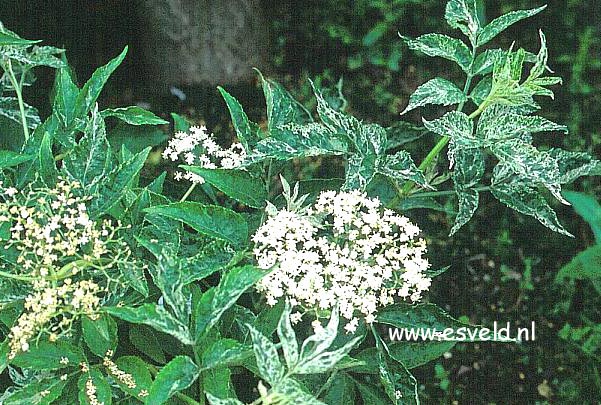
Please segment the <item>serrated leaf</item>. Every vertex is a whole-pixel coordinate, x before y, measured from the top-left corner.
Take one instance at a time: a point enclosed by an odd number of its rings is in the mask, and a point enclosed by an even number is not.
[[[551,157],[555,159],[558,165],[559,173],[559,182],[562,184],[570,183],[582,176],[593,175],[601,175],[601,163],[600,161],[585,153],[579,152],[571,152],[556,148],[552,148],[548,152]]]
[[[21,154],[16,152],[5,150],[0,150],[0,170],[11,167],[17,166],[22,163],[32,160],[35,156],[25,154]]]
[[[546,8],[546,4],[544,6],[534,9],[514,11],[496,18],[480,30],[477,41],[477,46],[481,46],[487,43],[508,27],[524,19],[528,18],[537,14]]]
[[[274,391],[281,396],[285,397],[289,403],[308,405],[327,405],[322,402],[316,399],[312,394],[308,393],[306,389],[297,381],[291,378],[286,378],[276,387],[273,388],[273,392]]]
[[[471,53],[468,47],[461,40],[441,34],[433,33],[423,35],[415,39],[404,38],[410,48],[421,52],[429,56],[440,57],[455,62],[461,67],[463,71],[468,72],[471,64]]]
[[[37,381],[36,380],[22,387],[19,387],[14,390],[7,396],[3,395],[3,405],[48,405],[59,398],[67,382],[56,378]]]
[[[69,367],[76,365],[85,360],[84,354],[79,348],[63,341],[51,342],[40,341],[38,344],[31,344],[28,351],[19,353],[11,362],[11,364],[22,368],[38,370],[56,370]],[[64,358],[68,359],[68,362],[63,361]]]
[[[472,44],[475,44],[477,35],[480,29],[480,24],[477,13],[476,1],[472,0],[452,0],[447,3],[445,11],[445,18],[447,22],[452,28],[459,29],[469,38]]]
[[[84,135],[72,151],[64,158],[62,170],[73,180],[77,180],[86,190],[94,192],[109,172],[111,168],[110,150],[108,142],[106,138],[106,133],[104,121],[98,112],[97,105],[94,109],[86,127]]]
[[[190,386],[197,378],[199,374],[199,370],[196,364],[187,356],[177,356],[161,369],[157,375],[149,391],[149,394],[145,401],[145,405],[159,405],[163,404],[176,393]]]
[[[244,405],[243,403],[238,400],[233,398],[229,398],[221,399],[207,392],[205,392],[206,395],[210,405]]]
[[[183,222],[202,234],[221,240],[228,242],[237,247],[244,246],[248,238],[248,225],[241,215],[233,211],[223,207],[203,204],[192,202],[179,202],[166,205],[155,206],[145,209],[148,213],[160,215]]]
[[[597,244],[577,254],[567,265],[563,266],[557,274],[555,280],[556,283],[561,283],[566,280],[587,280],[591,281],[599,294],[601,294],[601,289],[596,287],[601,286],[601,245]]]
[[[108,351],[115,351],[117,344],[117,324],[111,316],[106,314],[101,314],[96,319],[91,319],[87,316],[82,317],[82,330],[84,339],[90,351],[102,359],[106,355]]]
[[[102,117],[106,119],[108,117],[115,117],[131,125],[155,125],[168,124],[169,122],[164,120],[153,113],[138,106],[106,109],[101,112]]]
[[[568,236],[572,236],[561,224],[558,219],[556,214],[537,190],[517,180],[500,183],[495,183],[493,178],[493,184],[491,190],[492,194],[500,201],[509,207],[523,214],[531,216],[535,218],[545,226],[552,230]]]
[[[75,102],[75,117],[84,117],[94,106],[104,86],[114,71],[122,62],[127,52],[128,48],[127,45],[120,54],[105,65],[97,69],[83,87],[79,93]]]
[[[457,192],[458,200],[458,212],[453,226],[449,234],[449,237],[453,235],[464,225],[470,220],[476,211],[478,207],[479,201],[479,196],[478,191],[471,189],[467,189]]]
[[[473,132],[474,126],[473,121],[464,113],[457,111],[452,111],[447,113],[442,117],[432,121],[423,120],[425,127],[429,130],[441,136],[450,138],[450,143],[448,151],[448,155],[450,163],[451,169],[455,162],[455,154],[457,150],[468,148],[479,148],[481,145],[481,140],[476,137]]]
[[[147,364],[141,359],[135,356],[121,356],[114,362],[120,370],[131,375],[135,383],[135,387],[128,386],[118,379],[114,379],[121,390],[142,401],[144,400],[143,393],[144,391],[148,391],[152,384],[152,378]]]
[[[386,155],[381,158],[377,170],[381,174],[386,176],[395,181],[401,180],[409,180],[425,188],[432,188],[428,184],[426,179],[422,171],[418,169],[410,155],[407,151],[400,151],[392,155]]]
[[[294,369],[294,374],[317,374],[326,372],[332,370],[363,338],[363,336],[357,336],[338,349],[331,351],[324,351],[309,357],[304,357]]]
[[[173,336],[186,345],[190,345],[194,343],[189,331],[187,325],[182,323],[170,314],[164,307],[154,304],[147,303],[135,308],[129,307],[105,307],[104,310],[108,313],[116,317],[131,323],[148,325],[159,331]]]
[[[419,404],[418,389],[416,380],[403,364],[395,361],[390,357],[387,345],[382,340],[378,334],[372,329],[376,344],[379,368],[379,376],[385,392],[394,405],[400,405]]]
[[[58,172],[53,154],[52,153],[52,142],[53,144],[52,136],[47,132],[45,132],[40,145],[39,154],[40,175],[45,184],[49,186],[54,186],[58,178]]]
[[[266,78],[257,70],[262,83],[263,90],[267,106],[268,131],[272,132],[281,126],[289,123],[302,124],[313,122],[313,119],[309,111],[301,104],[293,98],[287,90],[278,83],[272,80]]]
[[[17,98],[13,97],[0,97],[0,116],[3,116],[19,124],[22,124],[22,119]],[[25,103],[24,104],[24,110],[27,126],[30,129],[34,129],[40,125],[41,121],[37,109]]]
[[[253,349],[260,375],[263,378],[271,385],[274,386],[280,383],[285,374],[285,370],[279,358],[276,346],[266,337],[250,325],[246,325],[249,329],[253,344]]]
[[[246,150],[250,150],[259,140],[258,134],[259,128],[257,124],[249,120],[240,103],[224,89],[221,87],[218,88],[228,108],[235,131],[239,140]]]
[[[40,40],[29,40],[21,38],[15,34],[11,32],[0,32],[0,46],[27,46],[35,44],[41,42]]]
[[[299,358],[299,348],[295,332],[292,326],[290,319],[291,307],[288,301],[286,303],[285,308],[280,318],[277,329],[278,336],[282,345],[284,356],[288,369],[294,368]]]
[[[72,123],[74,118],[75,104],[79,91],[78,87],[74,84],[69,68],[65,67],[57,70],[53,90],[54,97],[53,102],[53,113],[57,115],[57,116],[65,127],[69,127]]]
[[[185,170],[201,176],[209,183],[230,197],[244,204],[254,208],[261,208],[265,206],[265,202],[268,198],[265,190],[265,186],[261,180],[253,176],[248,172],[242,170],[230,169],[210,169],[194,166],[185,166],[180,166]]]
[[[102,373],[97,368],[92,368],[86,373],[82,373],[78,381],[79,399],[79,403],[82,405],[97,405],[101,403],[105,405],[112,405],[112,394],[111,387]],[[89,382],[95,387],[94,395],[92,396],[88,387]]]
[[[447,106],[461,103],[467,101],[467,98],[463,92],[454,84],[446,79],[438,78],[434,78],[418,87],[410,97],[408,106],[405,109],[401,114],[402,115],[416,108],[430,104]]]
[[[195,309],[195,320],[196,318],[195,333],[196,339],[198,339],[212,327],[216,324],[223,313],[234,304],[243,293],[257,282],[269,272],[253,266],[248,265],[241,267],[236,267],[226,272],[217,287],[210,290],[205,294],[209,293],[208,298],[202,299]]]
[[[220,339],[214,342],[203,351],[201,356],[202,362],[202,371],[219,367],[227,367],[235,365],[240,365],[245,360],[253,355],[252,348],[237,341],[236,339]]]

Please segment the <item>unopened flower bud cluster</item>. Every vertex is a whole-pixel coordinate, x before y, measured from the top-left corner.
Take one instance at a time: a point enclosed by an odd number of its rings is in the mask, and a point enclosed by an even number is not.
[[[257,288],[266,295],[268,304],[274,305],[281,299],[289,299],[292,305],[317,314],[321,311],[333,309],[338,302],[341,315],[349,321],[346,326],[347,332],[355,332],[360,317],[369,323],[374,321],[378,308],[394,303],[394,296],[416,302],[430,286],[432,280],[424,273],[429,267],[428,260],[424,256],[426,249],[425,241],[419,237],[420,229],[406,218],[382,207],[379,200],[370,198],[358,191],[342,192],[324,191],[312,206],[302,211],[286,210],[271,212],[270,217],[257,231],[253,237],[255,257],[260,268],[275,269],[258,283]],[[302,316],[302,312],[295,312],[291,318],[293,322],[298,322]],[[319,329],[318,320],[314,327]]]
[[[163,152],[163,158],[173,161],[181,160],[187,165],[193,165],[209,169],[214,169],[218,168],[231,169],[240,165],[246,159],[246,152],[243,146],[239,143],[234,143],[227,149],[222,148],[214,139],[214,135],[207,132],[206,126],[192,126],[188,132],[177,132],[169,142],[168,146]],[[174,175],[174,179],[178,181],[184,179],[196,183],[201,184],[205,182],[204,178],[197,174],[188,172],[183,173],[178,171]]]

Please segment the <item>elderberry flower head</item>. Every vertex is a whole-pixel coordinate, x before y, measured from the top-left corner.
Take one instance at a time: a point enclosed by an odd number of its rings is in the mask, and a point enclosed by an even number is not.
[[[420,229],[406,218],[382,207],[378,199],[368,198],[365,194],[355,190],[347,192],[324,191],[313,205],[303,210],[289,210],[271,211],[270,217],[253,236],[255,258],[260,268],[275,269],[258,283],[257,289],[265,294],[269,304],[274,305],[281,299],[289,299],[292,305],[317,314],[322,311],[332,310],[338,302],[341,315],[349,321],[346,326],[347,332],[354,332],[358,325],[358,318],[364,318],[367,323],[373,322],[378,308],[393,303],[395,296],[415,302],[420,299],[422,292],[427,291],[432,280],[424,273],[430,265],[424,256],[426,249],[425,241],[419,237]],[[302,314],[296,312],[294,320],[298,321]]]
[[[182,160],[186,165],[193,165],[209,169],[221,168],[228,169],[234,168],[240,165],[246,159],[246,151],[240,143],[234,143],[227,149],[225,149],[215,142],[213,134],[208,133],[206,126],[192,126],[188,132],[177,132],[171,140],[162,155],[164,159],[168,159],[172,161]],[[185,173],[179,172],[174,173],[174,179],[179,181],[183,179],[200,184],[204,183],[204,178],[198,174],[187,172]]]

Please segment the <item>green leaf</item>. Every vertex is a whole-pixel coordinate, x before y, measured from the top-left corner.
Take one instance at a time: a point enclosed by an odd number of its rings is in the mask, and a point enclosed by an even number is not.
[[[20,154],[16,152],[5,150],[0,150],[0,170],[11,167],[17,166],[22,163],[27,162],[35,158],[31,155]]]
[[[157,375],[149,391],[149,394],[145,402],[146,405],[159,405],[163,404],[176,393],[189,387],[197,378],[199,374],[199,370],[196,364],[187,356],[177,356],[161,369]]]
[[[95,107],[88,122],[84,135],[72,151],[67,155],[63,161],[63,170],[71,179],[79,181],[82,186],[87,190],[96,190],[99,184],[103,181],[110,170],[111,166],[111,162],[104,121],[98,112]]]
[[[597,244],[601,244],[601,206],[593,196],[582,193],[570,191],[566,191],[562,194],[572,205],[577,214],[579,215],[588,223],[592,230]]]
[[[267,106],[268,129],[271,133],[277,130],[283,125],[292,123],[299,124],[304,124],[313,122],[311,115],[305,107],[293,98],[287,90],[278,83],[272,80],[266,78],[257,70],[260,77]]]
[[[401,180],[409,180],[425,188],[430,188],[424,175],[415,164],[409,153],[403,150],[398,152],[393,155],[387,155],[382,158],[379,163],[378,172],[396,181]]]
[[[149,111],[137,106],[129,106],[131,107],[114,108],[101,111],[102,118],[115,117],[131,125],[157,125],[168,124],[169,122],[162,119]]]
[[[405,109],[401,114],[402,115],[416,108],[430,104],[447,106],[462,103],[468,100],[466,96],[455,84],[445,79],[439,78],[434,78],[418,87],[410,97],[408,106]]]
[[[248,265],[241,267],[236,267],[226,272],[223,277],[218,286],[208,291],[195,308],[195,316],[196,320],[195,335],[197,340],[205,333],[217,323],[223,313],[234,304],[243,293],[257,282],[268,273],[268,271]]]
[[[475,44],[477,35],[480,29],[480,23],[477,14],[477,9],[475,0],[452,0],[447,3],[445,13],[445,18],[447,22],[452,28],[461,30],[470,40],[472,44]]]
[[[233,339],[219,339],[205,349],[202,354],[202,371],[219,367],[228,367],[242,364],[244,360],[252,356],[253,352],[251,347],[243,344]]]
[[[601,266],[601,245],[597,244],[577,254],[567,265],[563,266],[557,274],[555,280],[556,283],[561,283],[566,280],[587,280],[591,281],[599,294],[601,294]]]
[[[465,114],[458,111],[452,111],[447,113],[442,117],[432,121],[423,120],[425,127],[429,130],[441,136],[450,138],[450,142],[448,150],[448,155],[450,163],[450,167],[453,167],[455,160],[455,155],[458,150],[469,148],[479,148],[481,145],[481,140],[474,135],[474,122]]]
[[[229,398],[221,399],[207,392],[205,392],[206,395],[209,402],[209,405],[244,405],[243,403],[238,400],[233,398]]]
[[[249,120],[240,103],[225,90],[221,87],[218,88],[229,110],[233,125],[239,140],[247,152],[259,141],[259,129],[258,125]]]
[[[84,354],[79,348],[63,341],[52,342],[41,341],[35,345],[31,345],[28,351],[19,353],[11,362],[11,364],[22,368],[38,370],[56,370],[74,366],[85,360]],[[65,357],[68,361],[64,361]]]
[[[93,205],[91,211],[97,214],[106,213],[121,200],[130,187],[137,185],[132,182],[137,182],[138,176],[146,161],[151,148],[149,147],[130,157],[128,160],[121,163],[107,175],[103,182],[100,196],[93,201]]]
[[[389,354],[388,348],[377,333],[373,327],[372,329],[376,344],[378,359],[380,380],[384,388],[385,392],[394,405],[419,404],[417,381],[402,363],[397,362],[392,359]]]
[[[313,395],[308,393],[304,387],[298,382],[291,378],[285,378],[282,382],[275,387],[273,387],[273,391],[287,399],[286,403],[300,404],[307,405],[327,405],[322,402],[316,399]]]
[[[408,369],[412,369],[421,366],[439,358],[445,353],[449,351],[455,346],[456,342],[433,339],[426,341],[414,341],[392,342],[387,344],[389,357],[401,363]],[[360,366],[350,370],[362,373],[378,373],[378,367],[377,362],[378,354],[376,348],[370,347],[355,355],[356,359],[365,363],[365,366]]]
[[[59,398],[67,382],[56,378],[52,378],[36,381],[36,380],[22,387],[15,389],[12,393],[7,396],[3,396],[3,405],[48,405]]]
[[[147,283],[144,271],[144,267],[138,263],[132,262],[119,262],[117,266],[121,274],[129,286],[141,294],[145,297],[147,297],[149,292]]]
[[[193,166],[181,166],[183,169],[201,176],[209,183],[230,197],[244,204],[254,208],[261,208],[265,206],[265,202],[268,198],[263,182],[249,173],[245,171],[233,169],[209,169]]]
[[[114,362],[120,370],[132,376],[135,383],[135,387],[131,387],[125,384],[117,378],[113,378],[121,390],[139,400],[143,401],[144,397],[140,393],[145,390],[148,391],[152,384],[152,378],[150,372],[146,363],[138,357],[134,356],[121,356]]]
[[[87,316],[82,317],[82,329],[84,340],[91,351],[99,357],[102,358],[107,355],[107,352],[116,350],[117,344],[117,325],[114,319],[110,315],[102,314],[96,319],[91,319]]]
[[[22,124],[22,119],[17,98],[13,97],[0,97],[0,116],[3,116],[19,124]],[[26,121],[28,128],[34,129],[40,125],[41,121],[37,109],[24,103],[24,109]]]
[[[299,359],[299,348],[294,329],[292,327],[290,319],[291,307],[288,301],[286,302],[286,306],[280,318],[277,329],[278,336],[280,340],[286,363],[289,370],[293,369]]]
[[[197,231],[205,235],[228,242],[237,247],[244,246],[248,238],[248,225],[241,215],[224,207],[208,205],[192,202],[179,202],[166,205],[162,205],[148,208],[145,211],[152,214],[156,214],[180,221]]]
[[[46,185],[51,186],[55,185],[58,178],[58,170],[57,170],[54,157],[52,153],[52,136],[47,132],[45,132],[40,145],[39,153],[40,175],[42,179]]]
[[[524,19],[528,18],[537,14],[546,8],[546,4],[544,6],[534,9],[514,11],[501,16],[492,21],[480,30],[477,41],[477,45],[481,46],[487,43],[508,27]]]
[[[359,154],[353,154],[348,158],[344,184],[342,188],[344,190],[351,190],[356,189],[361,190],[365,190],[377,173],[376,168],[376,156],[372,155],[367,157]]]
[[[559,182],[562,184],[570,183],[582,176],[593,175],[601,175],[601,162],[595,159],[591,156],[585,153],[579,152],[571,152],[556,148],[553,148],[548,151],[549,155],[557,161],[559,172]]]
[[[286,373],[284,367],[280,361],[276,346],[266,337],[250,325],[247,324],[253,343],[253,350],[255,355],[260,376],[268,382],[272,386],[278,385]]]
[[[478,207],[479,201],[479,196],[478,191],[471,189],[460,191],[457,192],[458,200],[458,212],[453,226],[449,234],[449,237],[453,235],[464,225],[472,218]]]
[[[164,307],[154,304],[146,303],[141,306],[133,308],[129,307],[105,307],[104,310],[108,313],[116,317],[131,323],[148,325],[159,331],[173,336],[186,345],[190,345],[194,343],[187,326],[171,315]]]
[[[74,118],[76,100],[79,93],[79,88],[74,84],[69,67],[66,67],[57,70],[53,90],[54,97],[53,102],[53,112],[60,120],[65,127],[69,127],[73,122]]]
[[[83,118],[94,106],[104,86],[114,71],[122,62],[127,52],[128,48],[126,46],[123,51],[115,58],[110,61],[104,66],[97,69],[83,87],[76,98],[75,105],[75,110],[74,117],[79,118]]]
[[[79,397],[79,403],[82,405],[97,405],[101,403],[105,405],[112,405],[112,394],[111,387],[102,373],[97,368],[92,368],[86,373],[82,373],[78,381]],[[88,387],[89,381],[95,388],[94,397],[90,396],[90,391]]]
[[[355,381],[356,385],[359,390],[362,399],[364,404],[377,405],[390,405],[390,401],[387,397],[379,388],[374,385],[370,384],[365,384],[356,380]]]
[[[461,67],[463,71],[468,72],[471,64],[471,53],[468,47],[461,40],[441,34],[433,33],[423,35],[415,39],[404,38],[410,49],[419,51],[429,56],[440,57],[455,62]]]
[[[329,405],[351,404],[355,404],[357,403],[356,399],[355,384],[353,380],[344,373],[338,373],[333,379],[322,400]]]
[[[166,360],[162,345],[159,341],[155,330],[148,326],[144,325],[132,324],[129,328],[129,339],[135,348],[147,356],[155,362],[159,364],[165,364]]]
[[[531,216],[535,218],[545,226],[552,230],[568,236],[572,236],[561,224],[558,219],[556,214],[537,190],[521,182],[517,179],[512,181],[500,183],[495,182],[493,177],[493,182],[491,192],[501,202],[511,208],[523,214]]]
[[[11,32],[0,32],[0,46],[27,46],[35,44],[41,42],[40,40],[29,40],[21,38],[15,34]]]
[[[387,140],[386,145],[386,150],[394,149],[405,144],[421,138],[423,136],[429,132],[425,128],[416,126],[410,123],[402,121],[398,121],[390,127],[386,128],[386,136]]]
[[[161,292],[165,303],[169,305],[178,320],[184,324],[188,324],[188,308],[189,290],[185,285],[185,275],[186,271],[182,265],[182,261],[178,259],[174,251],[168,247],[164,247],[157,259],[157,263],[150,266],[150,270],[154,283]]]

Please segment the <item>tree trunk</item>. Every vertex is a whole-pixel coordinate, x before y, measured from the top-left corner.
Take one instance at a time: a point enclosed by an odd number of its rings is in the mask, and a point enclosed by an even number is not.
[[[268,42],[268,32],[258,0],[142,0],[142,4],[138,9],[144,22],[141,28],[143,36],[142,43],[152,80],[171,85],[232,84],[250,80],[253,76],[252,67],[266,68],[266,49]]]

